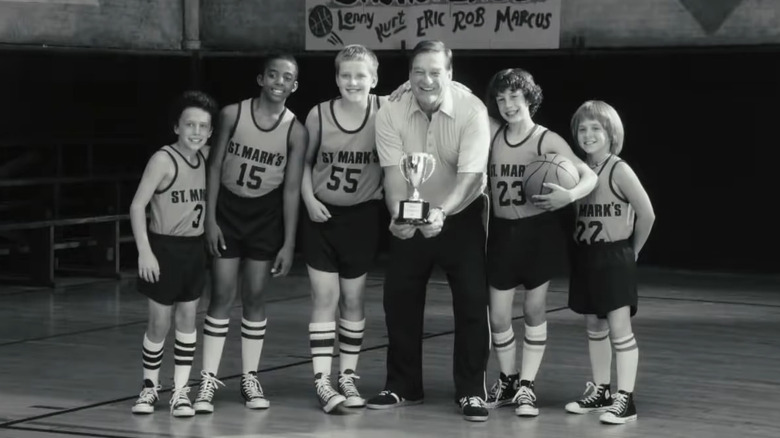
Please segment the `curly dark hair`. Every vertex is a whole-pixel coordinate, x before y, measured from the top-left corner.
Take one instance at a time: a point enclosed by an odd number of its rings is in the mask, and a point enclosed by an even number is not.
[[[198,90],[189,90],[184,92],[176,99],[171,107],[170,114],[170,121],[173,126],[177,125],[181,116],[185,109],[190,108],[198,108],[209,113],[212,121],[212,125],[216,124],[218,117],[219,107],[215,99],[206,93]]]
[[[503,69],[492,76],[487,88],[486,99],[485,103],[488,109],[489,115],[499,121],[503,120],[496,104],[496,95],[507,90],[521,90],[529,106],[529,112],[532,118],[540,106],[543,99],[543,95],[541,87],[535,83],[533,76],[528,72],[520,68]]]

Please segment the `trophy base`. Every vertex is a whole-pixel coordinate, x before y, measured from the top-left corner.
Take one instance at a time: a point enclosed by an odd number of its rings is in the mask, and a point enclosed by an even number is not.
[[[398,216],[395,220],[395,223],[400,224],[425,225],[429,223],[427,219],[430,207],[428,202],[420,200],[405,200],[400,202]]]

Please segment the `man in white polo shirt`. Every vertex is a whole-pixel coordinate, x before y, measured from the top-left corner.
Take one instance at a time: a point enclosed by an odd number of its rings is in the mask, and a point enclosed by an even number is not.
[[[482,223],[483,193],[490,138],[487,110],[481,100],[467,91],[452,87],[452,52],[440,41],[422,41],[414,48],[410,62],[409,79],[412,93],[405,93],[401,99],[382,106],[376,115],[376,144],[384,175],[385,198],[393,220],[398,216],[400,201],[409,198],[410,190],[399,169],[399,161],[404,153],[425,152],[435,156],[436,166],[432,177],[420,187],[420,197],[431,204],[426,225],[399,224],[391,220],[390,258],[384,285],[384,305],[389,341],[385,390],[368,401],[368,408],[385,409],[421,403],[424,395],[422,377],[422,338],[426,288],[433,266],[437,265],[445,271],[452,291],[455,325],[454,373],[456,398],[465,418],[470,421],[487,421],[488,412],[484,405],[485,391],[484,375],[489,353],[489,333],[487,311],[489,301],[485,269],[485,231]]]

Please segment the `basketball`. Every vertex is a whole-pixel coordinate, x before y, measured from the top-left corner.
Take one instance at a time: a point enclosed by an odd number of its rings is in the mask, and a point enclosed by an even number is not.
[[[331,32],[333,25],[333,17],[331,11],[326,6],[320,5],[316,5],[310,12],[308,20],[308,23],[310,30],[315,37],[322,37]]]
[[[567,189],[573,188],[579,181],[579,174],[572,161],[559,154],[545,154],[540,156],[526,166],[524,174],[524,189],[526,197],[529,201],[533,201],[532,195],[542,195],[550,193],[552,190],[542,185],[546,182],[555,184]]]

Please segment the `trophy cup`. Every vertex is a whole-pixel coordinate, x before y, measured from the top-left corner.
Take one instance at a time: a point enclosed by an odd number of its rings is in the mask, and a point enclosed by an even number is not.
[[[430,178],[434,171],[436,163],[435,157],[429,153],[405,153],[401,158],[399,165],[400,170],[403,177],[411,186],[413,190],[411,198],[401,201],[399,207],[399,211],[396,223],[420,225],[428,223],[427,218],[430,206],[429,203],[420,198],[419,187]]]

